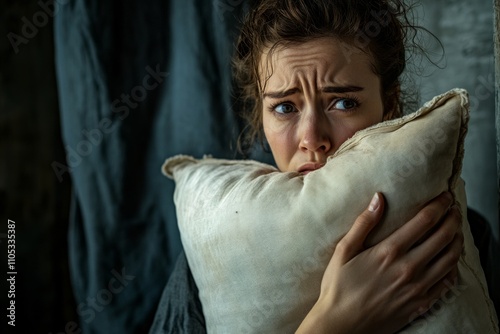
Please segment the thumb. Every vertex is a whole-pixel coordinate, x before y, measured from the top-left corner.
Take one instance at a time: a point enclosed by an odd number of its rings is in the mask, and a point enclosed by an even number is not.
[[[384,209],[384,198],[382,194],[377,192],[374,195],[368,207],[359,215],[346,235],[341,240],[337,246],[341,245],[344,261],[347,262],[364,250],[364,244],[366,239],[369,234],[381,219]]]

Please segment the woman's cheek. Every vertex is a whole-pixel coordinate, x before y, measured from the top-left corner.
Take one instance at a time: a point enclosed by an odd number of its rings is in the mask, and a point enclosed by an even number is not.
[[[337,129],[333,131],[340,135],[344,141],[349,138],[353,136],[357,131],[362,130],[369,127],[382,121],[382,115],[374,114],[362,114],[357,117],[353,117],[342,122],[337,122]]]
[[[293,127],[275,124],[264,127],[264,132],[268,143],[272,152],[275,161],[278,167],[282,171],[289,171],[290,167],[290,163],[297,149],[296,141],[296,137],[293,131]]]

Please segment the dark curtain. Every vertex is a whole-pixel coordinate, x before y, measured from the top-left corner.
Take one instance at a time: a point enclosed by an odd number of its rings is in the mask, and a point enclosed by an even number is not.
[[[174,184],[161,174],[160,168],[165,158],[178,154],[189,154],[198,157],[208,154],[222,158],[239,158],[235,151],[237,137],[241,129],[241,122],[234,112],[239,106],[237,94],[232,88],[230,60],[239,20],[248,7],[243,1],[126,0],[122,1],[76,0],[61,2],[55,20],[56,67],[63,139],[66,151],[66,161],[55,166],[60,178],[71,177],[73,185],[69,237],[70,272],[81,326],[85,333],[144,333],[148,330],[165,284],[181,248],[172,197]],[[258,151],[251,158],[267,161],[270,156]]]

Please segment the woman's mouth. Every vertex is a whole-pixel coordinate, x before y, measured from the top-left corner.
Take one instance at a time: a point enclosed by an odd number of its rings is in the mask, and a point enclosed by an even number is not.
[[[302,165],[298,168],[298,172],[303,175],[305,175],[322,167],[326,164],[325,163],[309,162],[311,163],[306,163]]]

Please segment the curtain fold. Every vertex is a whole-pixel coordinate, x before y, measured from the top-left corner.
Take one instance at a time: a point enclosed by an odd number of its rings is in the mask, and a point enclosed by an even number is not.
[[[240,17],[247,7],[245,2],[141,0],[110,1],[94,0],[76,0],[60,6],[55,22],[56,65],[63,137],[67,160],[59,176],[71,178],[74,186],[69,235],[70,268],[81,326],[85,333],[143,333],[148,331],[164,286],[182,247],[177,229],[173,199],[174,184],[160,173],[160,168],[165,159],[176,154],[190,154],[198,157],[207,154],[223,158],[240,157],[233,151],[241,126],[234,110],[238,104],[232,93],[230,59]],[[269,161],[271,156],[257,153],[253,158]]]

